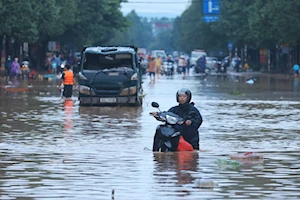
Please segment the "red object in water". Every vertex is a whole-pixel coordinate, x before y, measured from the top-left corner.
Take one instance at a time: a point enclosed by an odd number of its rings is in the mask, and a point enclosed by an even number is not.
[[[248,152],[243,155],[246,156],[253,153],[254,152]]]
[[[185,140],[184,139],[181,135],[178,143],[177,151],[194,151],[194,150],[191,144],[189,143]]]
[[[239,153],[230,155],[230,158],[234,160],[247,159],[263,159],[263,154],[259,153],[249,152],[245,153]]]

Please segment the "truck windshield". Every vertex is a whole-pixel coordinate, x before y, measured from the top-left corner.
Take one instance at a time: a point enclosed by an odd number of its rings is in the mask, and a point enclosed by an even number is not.
[[[119,70],[117,69],[123,70],[124,68],[133,69],[132,54],[102,54],[90,53],[86,53],[84,58],[83,65],[83,69],[86,70]]]

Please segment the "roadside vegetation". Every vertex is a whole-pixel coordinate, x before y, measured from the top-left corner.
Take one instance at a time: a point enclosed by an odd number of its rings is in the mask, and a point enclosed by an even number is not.
[[[219,21],[205,23],[203,19],[203,0],[192,0],[191,5],[178,17],[174,19],[162,18],[155,18],[149,19],[140,17],[134,10],[126,16],[123,16],[120,10],[123,0],[112,0],[106,1],[94,0],[0,0],[0,36],[2,49],[10,43],[13,47],[14,54],[18,54],[20,47],[26,41],[30,47],[38,48],[38,54],[37,59],[40,64],[44,58],[49,41],[57,41],[64,48],[80,50],[83,45],[133,45],[151,50],[156,49],[164,49],[168,52],[177,51],[189,53],[195,49],[203,49],[211,55],[221,52],[224,57],[229,54],[228,43],[233,42],[233,56],[236,48],[238,54],[247,51],[247,60],[253,69],[260,67],[260,50],[265,50],[270,56],[271,71],[287,72],[294,62],[299,62],[300,52],[300,23],[296,23],[300,16],[300,0],[294,0],[285,1],[279,0],[266,1],[262,0],[224,0],[220,1],[220,12]],[[168,23],[172,24],[171,28],[165,29],[154,35],[152,28],[152,23]],[[286,53],[283,48],[288,49]]]

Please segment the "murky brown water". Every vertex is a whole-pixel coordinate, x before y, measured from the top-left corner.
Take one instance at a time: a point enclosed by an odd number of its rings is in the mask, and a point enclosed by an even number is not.
[[[155,85],[149,83],[148,77],[145,77],[144,89],[146,94],[143,107],[139,108],[115,107],[79,107],[78,101],[62,102],[54,81],[27,81],[19,83],[31,86],[28,93],[6,93],[1,89],[0,107],[1,111],[0,120],[0,199],[111,199],[111,191],[115,189],[115,199],[258,199],[299,199],[300,181],[300,122],[299,79],[285,78],[276,78],[272,76],[256,75],[257,81],[253,84],[244,83],[250,76],[212,76],[205,78],[198,76],[192,76],[184,80],[177,74],[174,78],[168,79],[164,77],[158,79]],[[201,135],[201,152],[185,153],[154,154],[146,148],[151,149],[154,131],[159,122],[150,116],[148,112],[156,110],[150,106],[152,101],[157,101],[163,111],[176,104],[175,94],[177,89],[183,87],[191,88],[193,94],[193,100],[203,116],[204,122],[200,129]],[[264,160],[243,162],[240,167],[234,168],[219,166],[215,163],[218,158],[227,159],[232,153],[250,151],[264,153]],[[5,84],[1,79],[1,85]]]

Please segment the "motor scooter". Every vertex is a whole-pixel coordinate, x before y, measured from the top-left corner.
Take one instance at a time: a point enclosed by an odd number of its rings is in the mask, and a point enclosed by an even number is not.
[[[201,67],[201,66],[197,64],[194,69],[194,70],[196,74],[201,73],[203,73],[207,75],[210,74],[211,71],[208,67],[204,66],[206,67]]]
[[[163,63],[160,67],[160,75],[166,75],[167,71],[167,62],[163,62]]]
[[[167,62],[166,69],[166,75],[169,76],[173,76],[174,72],[174,67],[172,62]]]
[[[217,73],[226,73],[227,72],[227,68],[229,65],[229,61],[226,59],[221,60],[223,61],[218,61],[218,66]]]
[[[180,127],[184,124],[186,120],[190,119],[196,114],[195,111],[191,111],[185,118],[183,118],[176,114],[171,112],[165,111],[161,112],[159,108],[159,104],[155,102],[152,102],[152,107],[158,108],[160,112],[154,113],[156,114],[151,113],[149,113],[157,119],[155,120],[161,121],[166,123],[160,125],[156,128],[156,132],[154,137],[153,146],[153,151],[156,152],[163,152],[188,151],[192,151],[194,150],[192,146],[186,141],[184,139],[181,135],[180,131]]]
[[[20,73],[21,77],[24,78],[28,78],[29,72],[30,74],[29,62],[27,61],[23,61],[21,66]]]

